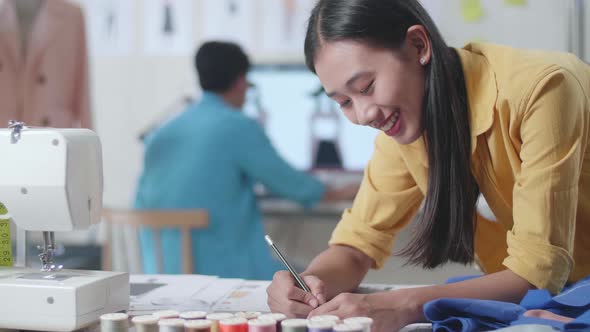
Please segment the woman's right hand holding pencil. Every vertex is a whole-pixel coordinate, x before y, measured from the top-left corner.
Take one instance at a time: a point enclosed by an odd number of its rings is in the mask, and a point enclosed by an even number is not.
[[[301,275],[304,281],[311,291],[311,293],[305,291],[297,286],[296,282],[292,275],[287,270],[275,272],[272,283],[267,289],[268,299],[268,304],[272,312],[278,312],[283,313],[289,317],[295,317],[306,318],[310,312],[320,305],[325,303],[327,298],[326,288],[324,282],[317,277],[312,275]]]

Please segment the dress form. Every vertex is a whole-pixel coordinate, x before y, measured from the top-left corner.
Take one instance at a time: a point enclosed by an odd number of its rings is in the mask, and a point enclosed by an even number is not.
[[[29,43],[36,18],[38,17],[38,14],[45,0],[12,0],[15,10],[18,22],[20,34],[21,45],[21,49],[22,59],[26,58],[27,51],[27,47]]]

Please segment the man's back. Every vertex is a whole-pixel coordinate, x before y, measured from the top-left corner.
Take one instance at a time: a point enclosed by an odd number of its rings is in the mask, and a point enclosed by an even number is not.
[[[263,239],[263,227],[253,188],[254,181],[261,181],[272,191],[300,202],[305,205],[311,205],[318,201],[323,193],[323,187],[313,179],[289,167],[276,153],[260,127],[256,123],[228,105],[217,95],[206,92],[201,101],[165,125],[147,138],[143,173],[140,179],[135,205],[139,209],[179,209],[202,208],[208,210],[211,224],[207,230],[193,231],[195,262],[195,272],[222,276],[258,279],[269,279],[280,265],[272,259]],[[177,230],[169,230],[161,234],[165,257],[164,268],[167,273],[180,271],[180,236]],[[143,231],[141,236],[146,272],[154,272],[154,258],[147,254],[152,247],[149,231]]]

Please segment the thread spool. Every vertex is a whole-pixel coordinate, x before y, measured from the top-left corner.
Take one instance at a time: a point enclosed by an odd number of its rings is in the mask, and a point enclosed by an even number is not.
[[[276,332],[276,321],[272,319],[264,319],[256,318],[258,319],[253,319],[248,321],[248,328],[249,332]]]
[[[185,329],[185,332],[210,332],[212,323],[210,320],[202,319],[199,319],[195,320],[191,320],[185,321],[184,325]]]
[[[128,315],[123,313],[108,313],[100,316],[100,320],[101,332],[127,332],[128,328]]]
[[[202,311],[189,311],[185,312],[181,312],[179,315],[179,318],[187,320],[206,319],[207,313]]]
[[[317,315],[319,316],[314,316],[310,318],[310,321],[314,321],[312,322],[319,321],[330,321],[336,324],[336,323],[340,322],[340,318],[338,316],[332,315]]]
[[[230,313],[211,313],[206,316],[206,319],[211,321],[211,329],[210,327],[211,332],[219,332],[219,321],[221,320],[228,319],[234,317],[234,315]]]
[[[183,332],[184,330],[184,325],[185,321],[183,319],[175,318],[171,318],[167,319],[162,319],[158,321],[159,332]]]
[[[233,317],[228,319],[220,320],[219,323],[219,328],[220,332],[248,332],[248,328],[247,319],[242,317],[237,317]]]
[[[282,332],[307,332],[307,328],[308,320],[304,319],[286,319],[281,322]]]
[[[332,328],[336,323],[332,321],[328,320],[321,320],[317,321],[309,321],[307,325],[308,331],[309,332],[332,332]]]
[[[144,315],[140,316],[136,316],[132,318],[132,322],[135,328],[136,332],[157,332],[158,330],[158,318],[152,315]]]
[[[343,323],[348,324],[358,324],[362,326],[363,330],[363,332],[371,332],[371,328],[373,321],[373,319],[369,317],[352,317],[343,320]]]
[[[178,318],[179,316],[179,312],[174,310],[160,310],[162,311],[157,311],[151,314],[154,316],[159,319],[165,319]]]
[[[281,322],[286,319],[287,319],[286,315],[279,313],[271,313],[269,314],[263,314],[258,317],[258,319],[267,319],[274,320],[276,323],[276,330],[277,332],[281,332],[282,330],[281,326]]]
[[[345,323],[341,323],[343,324],[338,324],[334,325],[333,330],[333,332],[363,332],[363,328],[360,324],[356,323],[351,323],[347,324]]]
[[[239,312],[235,314],[235,317],[242,317],[247,319],[248,320],[254,319],[258,318],[261,314],[261,312],[255,312],[249,311],[251,312]]]

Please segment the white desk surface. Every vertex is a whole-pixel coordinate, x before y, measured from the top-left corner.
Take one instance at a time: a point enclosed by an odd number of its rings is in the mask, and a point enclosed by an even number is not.
[[[225,279],[208,276],[194,275],[130,275],[131,291],[130,307],[128,312],[131,316],[146,314],[160,310],[173,310],[184,311],[195,310],[211,312],[228,312],[251,311],[270,312],[266,302],[266,289],[270,281],[254,281],[238,279]],[[387,289],[389,290],[399,288],[416,287],[416,285],[397,285],[365,284],[362,288],[362,292],[378,291]],[[430,324],[414,324],[401,330],[405,332],[431,331]]]
[[[239,279],[224,279],[215,277],[198,275],[130,275],[131,289],[131,301],[129,311],[130,315],[148,314],[154,311],[171,309],[181,311],[197,310],[211,312],[228,312],[251,311],[270,312],[266,302],[266,289],[270,281],[254,281]],[[397,285],[375,284],[364,284],[360,287],[361,292],[371,292],[412,287],[417,287],[421,285]],[[551,328],[536,326],[522,326],[509,327],[506,331],[515,332],[544,331],[551,331]],[[399,331],[406,332],[415,332],[432,331],[430,324],[412,324]]]

